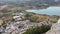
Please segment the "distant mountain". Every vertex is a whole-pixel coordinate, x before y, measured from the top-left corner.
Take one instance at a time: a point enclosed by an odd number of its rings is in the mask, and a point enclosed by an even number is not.
[[[60,4],[60,0],[0,0],[0,3],[12,4],[20,4],[31,5],[35,5],[42,4],[46,4],[51,5]]]

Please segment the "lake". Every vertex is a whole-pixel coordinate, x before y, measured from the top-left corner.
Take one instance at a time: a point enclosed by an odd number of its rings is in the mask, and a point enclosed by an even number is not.
[[[30,10],[25,10],[28,12],[33,12],[39,14],[43,14],[52,15],[56,15],[60,16],[60,7],[52,6],[50,7],[49,7],[46,9],[42,9]]]

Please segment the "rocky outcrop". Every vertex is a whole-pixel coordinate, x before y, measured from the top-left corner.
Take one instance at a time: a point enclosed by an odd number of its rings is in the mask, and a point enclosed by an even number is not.
[[[52,25],[51,30],[50,30],[45,34],[60,34],[60,20],[59,18],[58,22]]]

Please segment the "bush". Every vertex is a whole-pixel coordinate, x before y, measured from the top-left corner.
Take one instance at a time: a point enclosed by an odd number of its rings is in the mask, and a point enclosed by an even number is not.
[[[22,34],[43,34],[49,30],[50,28],[50,26],[44,25],[40,27],[37,27],[29,29],[24,33]]]

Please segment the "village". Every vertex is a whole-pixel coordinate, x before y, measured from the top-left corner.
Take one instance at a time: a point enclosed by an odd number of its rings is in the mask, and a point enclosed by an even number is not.
[[[49,19],[48,21],[44,21],[39,23],[33,23],[30,20],[23,20],[23,18],[26,18],[24,17],[25,14],[21,12],[17,12],[12,14],[12,15],[15,15],[13,16],[12,20],[8,21],[8,23],[3,24],[3,26],[0,26],[0,32],[1,34],[23,34],[24,32],[26,32],[27,29],[29,29],[29,28],[33,28],[38,26],[42,26],[42,25],[50,25],[51,26],[53,22],[51,22]],[[3,26],[5,26],[3,27]],[[5,27],[5,28],[4,28]]]

